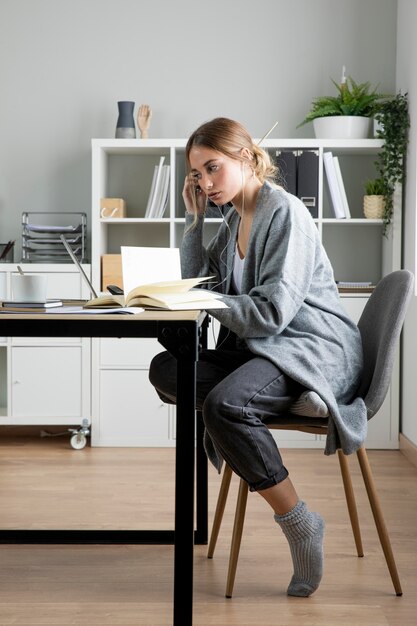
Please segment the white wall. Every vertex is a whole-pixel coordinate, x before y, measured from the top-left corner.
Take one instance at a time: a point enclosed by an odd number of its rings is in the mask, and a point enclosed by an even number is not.
[[[409,148],[405,214],[404,267],[416,271],[416,206],[417,42],[414,31],[417,20],[416,0],[398,0],[398,26],[396,0],[214,0],[209,3],[181,0],[0,0],[0,242],[20,237],[21,211],[90,211],[91,177],[90,138],[114,136],[117,114],[117,100],[131,99],[138,103],[150,103],[154,112],[151,128],[152,137],[186,137],[200,122],[222,114],[244,122],[254,136],[261,136],[276,120],[280,121],[273,137],[313,136],[311,127],[295,128],[308,110],[313,97],[333,90],[329,77],[339,78],[342,64],[356,80],[379,83],[381,91],[408,90],[412,123]],[[417,301],[413,299],[405,326],[403,346],[403,433],[417,445],[417,432],[415,380],[417,345],[416,321]]]
[[[407,161],[407,177],[405,199],[404,226],[404,267],[414,272],[417,277],[416,264],[417,259],[416,238],[416,231],[417,227],[416,216],[417,197],[416,190],[416,160],[417,142],[416,138],[417,116],[417,41],[415,35],[415,30],[417,23],[417,3],[413,0],[398,0],[398,8],[397,89],[401,89],[403,93],[408,92],[411,123]],[[413,297],[407,316],[402,339],[402,415],[401,432],[417,446],[417,438],[416,379],[417,365],[417,334],[416,330],[417,310],[417,298]]]
[[[0,241],[21,237],[21,211],[86,211],[90,216],[90,141],[92,137],[114,137],[118,100],[128,99],[152,105],[154,115],[150,132],[153,137],[186,137],[199,123],[218,115],[231,116],[243,122],[254,136],[260,136],[278,119],[279,125],[272,136],[289,137],[313,136],[311,126],[295,129],[308,110],[313,96],[334,92],[330,77],[339,80],[343,64],[356,80],[378,83],[382,91],[392,92],[395,88],[396,0],[212,0],[205,2],[189,0],[0,0]]]

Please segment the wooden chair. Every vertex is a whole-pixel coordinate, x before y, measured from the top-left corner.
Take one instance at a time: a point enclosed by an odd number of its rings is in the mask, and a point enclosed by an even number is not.
[[[391,273],[381,280],[371,295],[358,322],[363,344],[364,358],[364,371],[358,395],[363,398],[366,405],[369,419],[375,416],[383,403],[389,387],[397,345],[412,292],[414,281],[413,274],[406,270],[399,270]],[[402,590],[389,537],[365,447],[364,445],[356,452],[376,527],[396,594],[402,596]],[[248,491],[248,484],[241,479],[239,487],[233,531],[226,588],[226,598],[232,597],[244,521]],[[347,457],[339,448],[338,456],[349,515],[358,557],[364,556],[357,510]],[[290,414],[286,416],[279,416],[267,424],[270,429],[298,430],[302,432],[323,435],[327,435],[327,418],[302,417],[298,415]],[[228,494],[232,473],[231,469],[227,464],[224,469],[208,550],[208,559],[213,557]]]

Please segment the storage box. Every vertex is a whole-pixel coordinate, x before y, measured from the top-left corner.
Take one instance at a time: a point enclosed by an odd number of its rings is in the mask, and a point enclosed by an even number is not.
[[[101,198],[100,203],[100,218],[122,218],[126,217],[126,201],[121,198]]]
[[[108,285],[116,285],[123,289],[122,267],[121,254],[106,254],[101,256],[101,290],[106,291]]]

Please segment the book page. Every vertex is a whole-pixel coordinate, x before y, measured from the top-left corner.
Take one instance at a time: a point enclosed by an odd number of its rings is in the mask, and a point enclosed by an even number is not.
[[[159,292],[153,291],[145,294],[143,298],[156,299],[163,303],[182,302],[188,302],[209,301],[219,299],[221,299],[221,294],[216,293],[201,289],[194,289],[194,290],[182,292],[178,291],[172,292]]]
[[[170,300],[149,297],[148,296],[144,296],[137,299],[137,302],[142,305],[146,309],[153,309],[153,308],[165,310],[198,310],[228,308],[226,304],[221,299],[215,298],[200,299],[196,300],[178,301],[174,299]]]
[[[125,302],[124,296],[117,296],[109,294],[104,294],[96,298],[92,298],[92,299],[85,303],[84,307],[88,308],[89,307],[93,307],[98,308],[102,307],[104,308],[109,307],[124,306]]]
[[[136,287],[157,282],[177,280],[181,280],[180,256],[178,248],[142,247],[121,246],[122,264],[122,270],[124,291],[126,295]]]
[[[164,298],[169,296],[171,299],[181,297],[183,294],[186,299],[196,299],[189,295],[191,293],[195,293],[195,289],[190,293],[190,290],[203,282],[211,280],[214,277],[204,277],[200,278],[190,278],[178,280],[155,283],[151,283],[137,286],[126,295],[126,303],[130,303],[134,298],[146,295],[147,296]],[[199,291],[203,294],[205,299],[213,293],[201,290]],[[221,297],[219,293],[216,297]]]
[[[149,285],[150,289],[148,293],[146,289],[142,290],[134,290],[129,295],[128,304],[129,306],[154,304],[160,306],[166,305],[169,308],[173,303],[180,304],[182,303],[196,306],[189,306],[191,308],[206,308],[203,306],[198,306],[201,302],[205,303],[210,302],[214,304],[221,299],[221,295],[202,289],[196,289],[184,291],[158,292],[153,289],[155,285]]]

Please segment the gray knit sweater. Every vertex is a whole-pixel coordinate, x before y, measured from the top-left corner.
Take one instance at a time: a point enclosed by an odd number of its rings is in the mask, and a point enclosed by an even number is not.
[[[229,295],[238,225],[240,217],[232,207],[217,232],[206,248],[203,244],[204,215],[200,217],[196,228],[188,229],[194,217],[186,215],[186,230],[181,247],[182,277],[214,275],[218,291],[225,294],[223,299],[229,308],[210,310],[210,314],[235,333],[252,353],[270,360],[291,378],[319,394],[328,406],[330,415],[325,454],[331,454],[341,447],[346,454],[354,452],[363,444],[367,430],[367,413],[363,400],[355,397],[363,365],[361,338],[357,327],[343,309],[335,283],[332,268],[318,235],[317,228],[304,204],[298,198],[265,182],[259,192],[244,267],[241,295]]]

